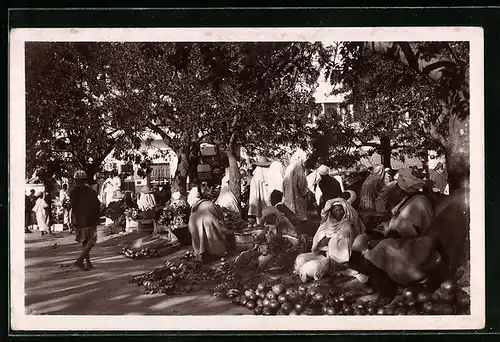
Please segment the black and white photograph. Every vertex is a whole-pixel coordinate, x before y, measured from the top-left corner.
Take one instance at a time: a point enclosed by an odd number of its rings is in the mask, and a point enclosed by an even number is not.
[[[361,330],[480,329],[485,324],[483,30],[469,27],[310,28],[15,29],[10,36],[10,277],[12,328],[22,330]]]

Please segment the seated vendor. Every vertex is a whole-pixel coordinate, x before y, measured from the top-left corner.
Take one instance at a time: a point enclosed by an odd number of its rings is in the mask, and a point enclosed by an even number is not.
[[[282,236],[287,239],[293,244],[296,245],[299,241],[299,234],[297,228],[286,217],[283,213],[279,211],[277,207],[271,206],[267,206],[262,212],[261,222],[271,230],[271,231],[266,232],[270,235]]]
[[[364,233],[365,228],[356,211],[344,198],[335,198],[326,202],[321,214],[322,218],[322,222],[313,239],[312,253],[323,254],[337,264],[344,264],[348,262],[351,254],[351,247],[357,235]]]
[[[226,228],[223,221],[224,217],[222,212],[213,202],[205,198],[201,193],[201,199],[192,206],[188,226],[192,240],[192,246],[196,256],[196,261],[202,261],[206,260],[208,256],[222,256],[226,254]]]
[[[366,277],[358,272],[348,268],[348,262],[350,261],[353,242],[358,235],[364,233],[365,228],[356,211],[344,198],[335,198],[326,202],[322,212],[322,222],[313,239],[312,252],[300,254],[296,259],[295,264],[295,271],[298,272],[303,265],[309,261],[314,260],[327,260],[331,271],[337,272],[341,271],[348,275],[356,278],[362,282],[366,281]],[[354,199],[350,193],[343,195],[350,199]]]
[[[280,190],[275,190],[271,193],[270,197],[270,201],[271,205],[280,211],[295,227],[299,228],[301,224],[300,220],[297,217],[293,211],[289,208],[282,202],[283,198],[283,194]]]
[[[416,176],[411,169],[400,169],[396,184],[387,196],[387,204],[392,216],[389,222],[384,223],[376,229],[357,238],[353,247],[355,251],[348,266],[376,280],[381,284],[379,290],[391,297],[395,295],[397,285],[408,285],[425,280],[425,269],[438,259],[434,246],[434,239],[424,235],[430,226],[433,215],[432,205],[426,197],[422,194],[421,190],[424,185],[424,180]]]

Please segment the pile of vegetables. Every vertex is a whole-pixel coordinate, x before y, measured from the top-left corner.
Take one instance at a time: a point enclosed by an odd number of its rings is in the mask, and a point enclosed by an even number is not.
[[[127,208],[124,213],[124,215],[128,218],[129,218],[133,220],[137,220],[138,216],[138,210],[134,208]]]
[[[188,204],[181,204],[177,205],[169,205],[165,207],[161,214],[159,219],[159,223],[163,225],[172,227],[174,229],[187,225],[189,221],[190,212],[190,208]]]
[[[297,288],[287,287],[282,284],[276,284],[272,286],[262,283],[255,288],[248,288],[242,292],[236,288],[227,290],[226,297],[232,299],[232,304],[244,306],[250,310],[256,315],[447,315],[470,314],[470,299],[467,293],[462,290],[458,290],[453,282],[447,280],[437,290],[432,293],[407,288],[401,289],[392,302],[388,303],[382,299],[369,302],[360,301],[354,292],[347,292],[342,294],[333,292],[328,289],[317,286],[306,287],[302,285]]]
[[[133,259],[142,259],[154,257],[159,257],[160,255],[157,249],[153,248],[146,248],[134,249],[127,247],[123,247],[122,249],[122,253],[125,257]]]
[[[164,293],[168,295],[173,295],[179,293],[191,292],[199,285],[206,289],[209,282],[232,282],[232,286],[236,285],[241,277],[236,273],[234,267],[226,263],[225,259],[221,259],[221,262],[215,267],[210,267],[195,263],[174,262],[168,261],[164,267],[156,268],[149,272],[135,276],[129,282],[135,283],[139,286],[144,286],[146,294]]]

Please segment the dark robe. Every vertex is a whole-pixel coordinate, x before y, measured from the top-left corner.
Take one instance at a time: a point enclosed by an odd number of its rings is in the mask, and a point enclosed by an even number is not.
[[[334,198],[340,197],[342,193],[342,190],[339,182],[334,178],[325,174],[318,183],[318,185],[322,193],[322,197],[320,203],[320,209],[322,209],[327,201]]]

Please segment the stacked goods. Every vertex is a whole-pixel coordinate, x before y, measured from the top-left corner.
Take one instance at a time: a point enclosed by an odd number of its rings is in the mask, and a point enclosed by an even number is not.
[[[253,311],[254,315],[447,315],[470,314],[470,298],[463,290],[457,290],[454,282],[446,281],[433,294],[422,291],[417,291],[410,289],[402,289],[399,295],[389,304],[383,300],[377,300],[370,302],[363,302],[359,300],[354,292],[348,292],[341,294],[335,293],[318,286],[306,287],[301,285],[297,288],[286,288],[282,283],[272,286],[261,283],[254,289],[249,287],[244,291],[229,290],[226,296],[232,299],[233,304],[244,306]]]

